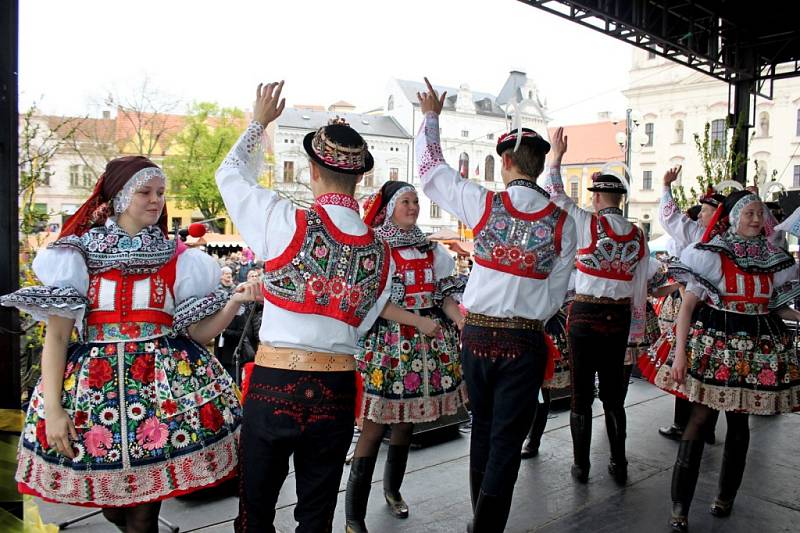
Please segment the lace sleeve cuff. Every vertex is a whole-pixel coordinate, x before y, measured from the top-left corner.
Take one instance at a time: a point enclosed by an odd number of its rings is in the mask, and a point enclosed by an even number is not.
[[[436,290],[434,294],[434,302],[437,306],[441,306],[446,297],[450,297],[459,296],[463,293],[466,286],[466,282],[461,276],[451,275],[438,280],[436,284]]]
[[[176,333],[181,334],[187,334],[187,329],[192,325],[199,322],[221,310],[226,304],[230,297],[229,292],[218,290],[206,296],[190,298],[178,305],[175,312],[173,327]]]
[[[247,128],[234,145],[222,163],[220,168],[231,168],[239,170],[245,176],[256,180],[260,172],[263,161],[263,148],[262,137],[264,130],[264,126],[255,121],[251,121]]]
[[[79,330],[82,322],[88,301],[86,297],[82,295],[75,289],[71,287],[37,286],[28,286],[20,289],[13,293],[0,297],[0,304],[9,307],[16,307],[21,311],[29,314],[37,321],[46,321],[49,315],[54,315],[75,320]]]
[[[561,175],[560,165],[551,165],[549,168],[548,177],[544,189],[552,197],[564,195],[564,187]]]
[[[769,309],[776,309],[789,304],[793,303],[796,298],[800,297],[800,281],[796,280],[792,280],[784,284],[774,288],[772,296],[769,303]]]
[[[427,113],[425,117],[416,141],[417,164],[420,177],[423,177],[438,166],[446,163],[443,156],[439,133],[439,117],[433,113]]]

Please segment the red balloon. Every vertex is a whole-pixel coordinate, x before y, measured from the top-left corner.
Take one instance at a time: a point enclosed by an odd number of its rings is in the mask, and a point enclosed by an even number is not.
[[[204,224],[197,223],[193,223],[189,225],[188,230],[189,235],[195,238],[200,238],[206,234],[206,228]]]

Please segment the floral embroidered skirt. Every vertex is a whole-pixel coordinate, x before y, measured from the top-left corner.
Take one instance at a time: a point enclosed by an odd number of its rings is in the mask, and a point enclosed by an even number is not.
[[[624,363],[626,365],[632,365],[637,363],[642,357],[647,355],[651,347],[658,341],[661,336],[660,321],[651,302],[648,300],[646,304],[645,319],[645,328],[643,340],[638,344],[629,344],[626,353]]]
[[[61,455],[47,443],[41,380],[32,394],[18,454],[19,465],[16,475],[20,492],[35,495],[54,502],[100,507],[127,506],[169,498],[216,484],[234,475],[237,463],[237,446],[241,409],[231,378],[218,361],[199,345],[186,337],[160,337],[145,341],[75,344],[68,349],[61,403],[74,423],[79,438],[73,443],[74,460]]]
[[[559,356],[554,357],[554,372],[553,377],[544,381],[541,388],[554,389],[558,389],[567,387],[571,385],[567,334],[566,329],[568,304],[565,304],[558,312],[545,323],[545,332],[552,342],[555,348],[559,352]]]
[[[380,318],[360,342],[361,350],[356,356],[358,368],[363,376],[363,396],[361,412],[364,417],[379,424],[387,424],[407,422],[416,423],[433,421],[444,415],[454,414],[466,399],[466,387],[463,382],[459,348],[459,334],[453,323],[437,308],[419,310],[421,314],[436,320],[442,327],[436,338],[424,336],[415,328]]]
[[[674,333],[665,333],[651,349],[649,373],[653,382],[662,389],[721,411],[733,411],[761,415],[769,415],[800,410],[800,371],[795,350],[783,321],[775,314],[748,315],[723,311],[708,304],[695,309],[687,343],[688,370],[685,385],[679,385],[671,378],[671,366],[674,356]]]

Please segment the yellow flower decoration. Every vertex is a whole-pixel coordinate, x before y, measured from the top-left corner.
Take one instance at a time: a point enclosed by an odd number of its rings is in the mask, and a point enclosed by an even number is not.
[[[72,390],[75,386],[76,382],[75,374],[71,374],[68,378],[64,380],[63,384],[64,390],[68,391]]]
[[[371,376],[371,382],[374,387],[379,388],[382,386],[383,379],[383,375],[382,371],[376,368],[372,371]]]
[[[177,365],[177,370],[179,374],[186,377],[191,376],[193,372],[190,365],[188,361],[184,360],[180,360]]]

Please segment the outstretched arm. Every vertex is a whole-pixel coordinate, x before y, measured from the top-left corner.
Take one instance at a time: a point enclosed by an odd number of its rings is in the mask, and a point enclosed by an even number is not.
[[[562,126],[556,129],[551,142],[552,152],[548,180],[544,188],[550,195],[550,199],[557,205],[565,210],[574,219],[578,229],[584,228],[586,224],[590,223],[591,217],[591,213],[578,207],[572,199],[566,194],[560,171],[563,156],[566,152],[568,148],[568,136],[564,134]]]
[[[216,181],[228,213],[241,235],[258,257],[268,259],[267,242],[267,228],[275,211],[284,210],[283,219],[292,222],[294,209],[290,201],[282,198],[275,192],[258,185],[258,179],[263,158],[262,136],[267,125],[279,117],[285,106],[285,100],[281,98],[283,82],[278,83],[260,84],[257,89],[253,120],[231,149],[216,173]]]
[[[223,331],[230,323],[239,311],[242,304],[248,301],[262,301],[263,297],[260,291],[260,282],[254,281],[242,284],[236,288],[234,293],[223,308],[213,315],[188,327],[188,332],[190,337],[200,344],[205,344],[209,342]]]
[[[660,202],[659,211],[659,220],[666,233],[674,240],[679,250],[682,250],[698,240],[702,237],[703,229],[700,225],[681,212],[674,199],[672,193],[671,186],[677,179],[681,170],[681,166],[677,166],[668,170],[665,174],[663,180],[664,186]]]
[[[458,172],[447,164],[443,155],[439,135],[439,118],[446,96],[446,91],[440,97],[425,77],[428,91],[416,94],[424,117],[415,142],[416,161],[424,192],[434,202],[446,211],[452,214],[469,227],[474,227],[480,219],[484,209],[487,190],[468,179],[462,178]]]

